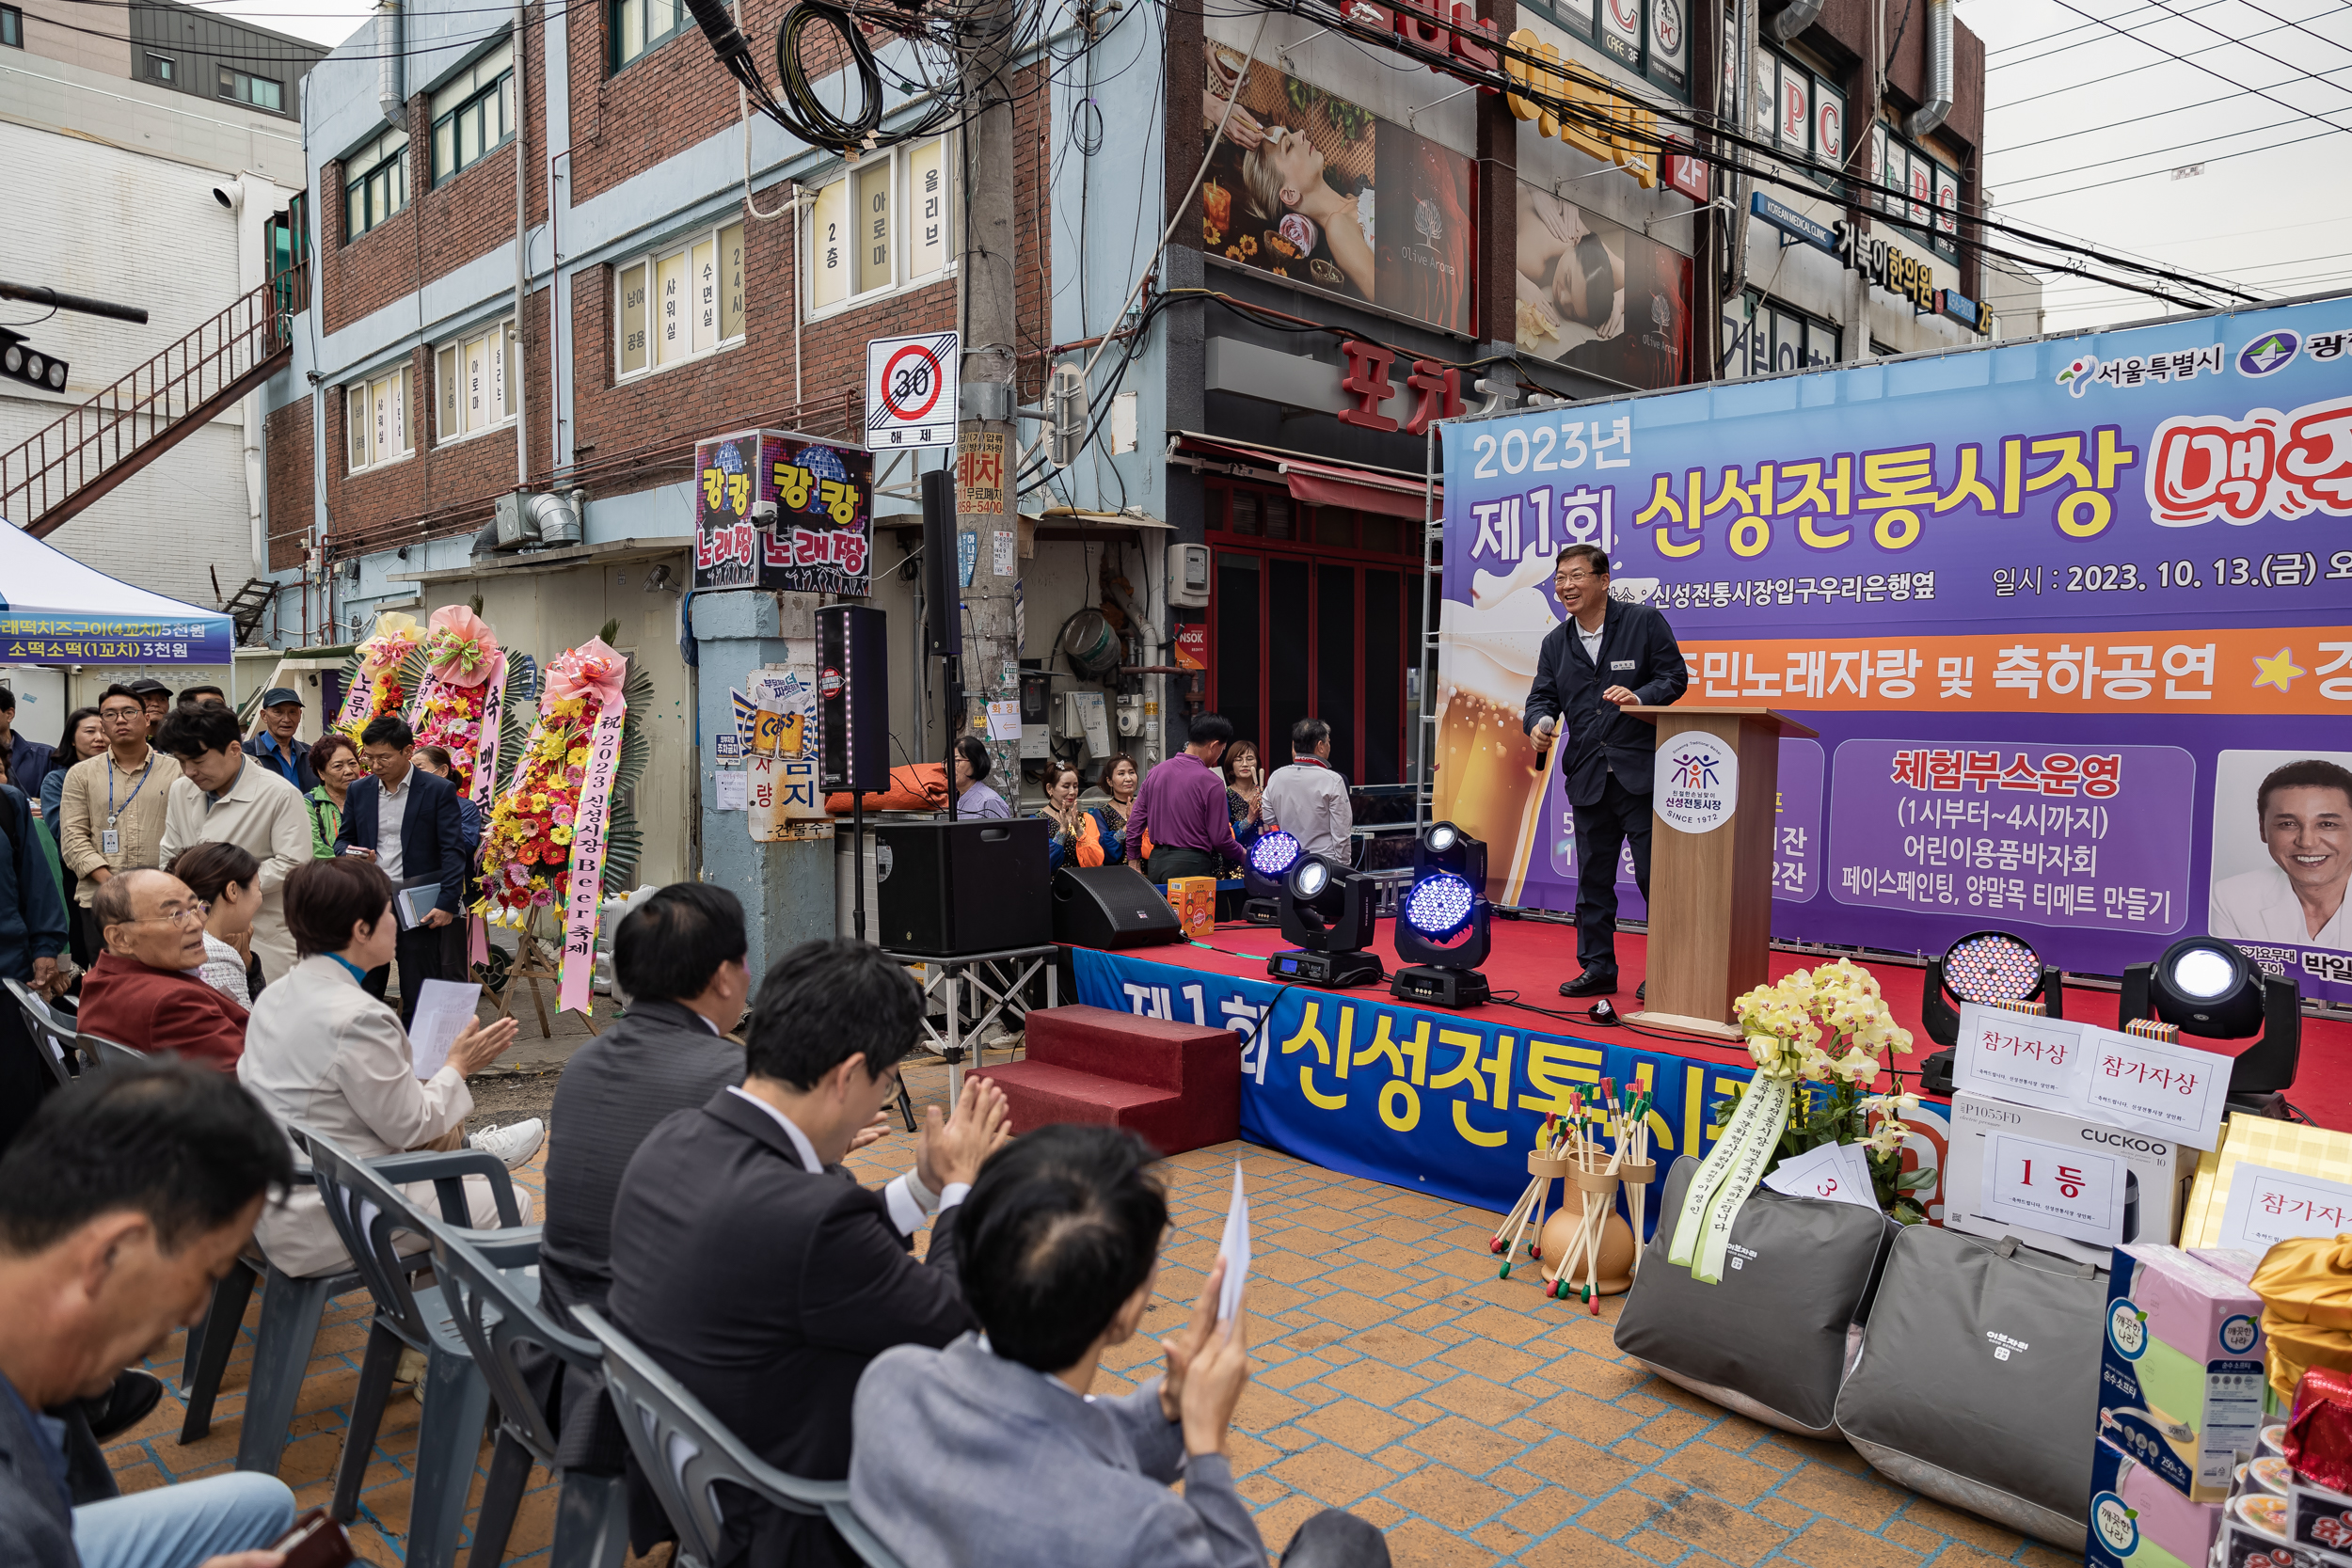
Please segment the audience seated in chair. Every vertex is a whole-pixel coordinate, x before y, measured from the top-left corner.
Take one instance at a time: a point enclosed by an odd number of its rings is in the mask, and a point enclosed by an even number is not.
[[[1266,1557],[1248,1502],[1236,1489],[1226,1450],[1230,1419],[1248,1380],[1244,1308],[1217,1323],[1225,1260],[1212,1267],[1188,1326],[1162,1343],[1167,1371],[1132,1394],[1096,1397],[1090,1391],[1104,1352],[1131,1340],[1151,1303],[1168,1204],[1150,1165],[1157,1157],[1135,1133],[1106,1126],[1055,1125],[1029,1133],[989,1159],[958,1217],[959,1267],[966,1298],[981,1328],[941,1350],[910,1344],[885,1352],[868,1367],[855,1397],[851,1501],[857,1515],[908,1568],[1010,1568],[1083,1563],[1091,1568],[1261,1568]],[[1331,1510],[1303,1523],[1281,1560],[1288,1568],[1386,1568],[1390,1556],[1376,1528]]]
[[[712,884],[682,882],[660,889],[623,918],[613,935],[614,974],[628,1008],[620,1021],[580,1047],[566,1062],[549,1115],[565,1134],[550,1147],[545,1171],[545,1225],[539,1256],[540,1301],[559,1326],[580,1331],[568,1309],[581,1305],[604,1311],[611,1286],[611,1234],[615,1196],[630,1161],[652,1130],[674,1113],[698,1107],[745,1077],[744,1047],[727,1037],[740,1020],[750,990],[744,920],[737,895]],[[605,1415],[599,1379],[573,1371],[547,1402],[563,1437],[562,1467],[608,1476],[621,1472],[626,1452],[624,1434]],[[548,1365],[533,1371],[553,1383],[556,1369]]]
[[[851,1397],[869,1359],[896,1344],[946,1345],[972,1326],[956,1278],[956,1210],[986,1153],[1007,1134],[1001,1090],[969,1077],[951,1118],[929,1106],[913,1169],[880,1194],[861,1187],[838,1164],[898,1092],[898,1066],[919,1035],[921,993],[904,969],[865,942],[806,942],[779,957],[761,981],[748,1036],[746,1081],[665,1120],[645,1138],[622,1180],[612,1216],[610,1318],[760,1457],[799,1478],[838,1481],[849,1472]],[[730,1497],[726,1513],[733,1560],[768,1568],[855,1562],[826,1521]],[[648,1544],[658,1534],[659,1507],[631,1463],[633,1534]],[[931,1209],[937,1212],[926,1260],[913,1259],[908,1239]]]
[[[200,1067],[161,1060],[109,1073],[49,1098],[0,1164],[0,1562],[22,1568],[274,1568],[278,1556],[262,1550],[293,1524],[294,1497],[276,1477],[237,1472],[116,1497],[105,1463],[85,1434],[40,1412],[108,1391],[119,1370],[172,1330],[202,1317],[213,1283],[238,1258],[266,1200],[288,1187],[293,1174],[284,1136],[233,1080]]]
[[[246,1045],[247,1010],[204,982],[199,972],[206,961],[205,907],[181,879],[162,870],[126,870],[99,886],[90,908],[107,946],[83,981],[79,1016],[80,1030],[145,1052],[170,1052],[225,1071],[234,1071]]]
[[[361,989],[361,976],[390,959],[397,929],[389,878],[370,861],[346,857],[307,862],[285,881],[285,915],[301,958],[257,999],[238,1077],[273,1117],[310,1126],[362,1160],[421,1148],[459,1147],[473,1102],[466,1079],[496,1059],[516,1038],[515,1020],[469,1024],[451,1045],[445,1064],[423,1081],[416,1077],[409,1040],[394,1009]],[[314,1188],[305,1185],[261,1220],[259,1238],[269,1259],[292,1277],[341,1273],[352,1266]],[[500,1221],[487,1180],[470,1176],[466,1182],[473,1226],[495,1227]],[[434,1206],[431,1187],[415,1189],[421,1206]]]

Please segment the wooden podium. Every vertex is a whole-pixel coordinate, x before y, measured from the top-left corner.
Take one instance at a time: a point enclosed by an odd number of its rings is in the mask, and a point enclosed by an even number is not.
[[[1635,1022],[1740,1041],[1746,1033],[1734,1022],[1733,1000],[1768,980],[1772,868],[1777,810],[1777,744],[1782,737],[1810,738],[1819,733],[1783,715],[1763,707],[1630,706],[1621,711],[1659,725],[1660,741],[1654,794],[1646,969],[1646,1009],[1627,1016]],[[1736,794],[1731,814],[1711,828],[1693,832],[1676,825],[1657,805],[1670,791],[1674,764],[1666,741],[1692,731],[1712,737],[1737,760]]]

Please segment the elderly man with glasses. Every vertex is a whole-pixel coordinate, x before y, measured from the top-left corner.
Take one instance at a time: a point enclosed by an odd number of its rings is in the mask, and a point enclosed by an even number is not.
[[[83,1031],[147,1053],[171,1052],[226,1071],[234,1070],[245,1045],[247,1011],[203,981],[197,973],[205,959],[204,930],[207,908],[180,879],[159,870],[142,869],[112,877],[99,890],[92,909],[106,946],[84,980],[79,1018]]]

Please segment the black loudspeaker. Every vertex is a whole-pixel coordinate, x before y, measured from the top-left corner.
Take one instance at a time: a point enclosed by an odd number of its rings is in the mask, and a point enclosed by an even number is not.
[[[920,495],[923,521],[923,579],[927,626],[933,656],[946,657],[960,656],[961,582],[954,475],[951,469],[942,468],[920,475]]]
[[[1055,875],[1052,885],[1052,939],[1057,942],[1104,950],[1114,950],[1183,942],[1183,929],[1168,899],[1135,867],[1121,863],[1091,867],[1065,864]]]
[[[877,792],[889,787],[889,718],[884,611],[866,606],[834,605],[816,610],[820,787],[827,791]]]
[[[966,819],[954,822],[890,823],[874,827],[880,926],[875,939],[886,949],[937,957],[952,957],[1046,945],[1054,941],[1049,885],[1050,825],[1042,819]]]

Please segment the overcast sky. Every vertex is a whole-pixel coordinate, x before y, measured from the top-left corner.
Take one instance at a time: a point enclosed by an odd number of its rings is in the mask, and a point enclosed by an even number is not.
[[[1987,181],[1998,218],[2208,278],[2225,279],[2263,297],[2289,297],[2352,283],[2352,179],[2344,176],[2352,129],[2352,5],[2344,0],[1960,0],[1960,15],[1988,46]],[[2047,330],[2090,327],[2180,311],[2182,308],[2054,272],[2046,275]],[[347,38],[372,14],[372,0],[215,0],[211,8],[331,45]],[[1886,0],[1889,30],[1923,24],[1926,0]]]

